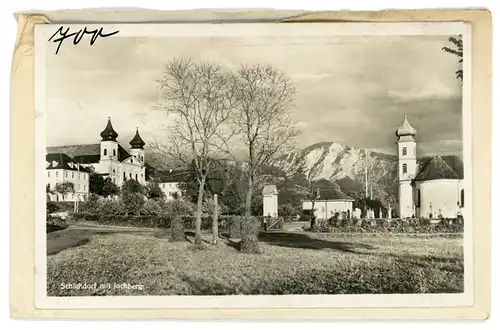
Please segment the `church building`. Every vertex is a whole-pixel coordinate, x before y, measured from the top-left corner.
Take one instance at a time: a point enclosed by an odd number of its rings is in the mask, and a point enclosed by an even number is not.
[[[410,124],[405,113],[404,121],[396,131],[398,150],[398,177],[399,187],[398,191],[399,217],[404,218],[416,217],[421,218],[455,218],[461,214],[464,206],[463,165],[462,161],[456,156],[442,156],[438,154],[432,157],[417,159],[417,152],[416,131]]]
[[[47,155],[51,155],[56,154],[61,155],[86,168],[93,167],[96,173],[110,179],[120,187],[127,179],[134,179],[142,184],[146,184],[145,163],[145,153],[144,149],[145,143],[140,136],[137,128],[135,135],[130,142],[130,151],[128,151],[117,142],[118,133],[115,131],[109,118],[106,126],[100,134],[101,138],[100,143],[79,145],[56,146],[47,148]],[[60,180],[64,180],[63,176]]]

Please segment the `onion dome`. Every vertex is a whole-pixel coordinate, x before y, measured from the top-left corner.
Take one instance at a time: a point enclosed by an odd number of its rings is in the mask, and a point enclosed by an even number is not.
[[[102,141],[115,141],[116,143],[116,138],[118,137],[118,133],[113,129],[111,122],[110,117],[108,117],[108,121],[106,126],[104,130],[100,133],[101,138],[102,136]]]
[[[415,129],[410,125],[407,119],[407,115],[405,111],[405,113],[404,120],[400,127],[398,128],[396,132],[396,136],[401,137],[406,136],[410,136],[415,137],[417,133]]]
[[[145,143],[140,136],[137,127],[135,135],[131,141],[129,142],[131,146],[132,149],[143,149]]]

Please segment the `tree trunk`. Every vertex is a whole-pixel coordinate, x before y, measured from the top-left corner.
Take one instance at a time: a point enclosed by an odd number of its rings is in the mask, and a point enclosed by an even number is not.
[[[201,244],[202,240],[201,239],[201,223],[202,207],[204,191],[205,184],[206,178],[207,177],[203,176],[200,183],[199,188],[197,203],[196,216],[196,227],[195,240],[195,244]]]
[[[259,253],[258,241],[258,237],[260,226],[260,222],[258,219],[251,216],[251,206],[253,189],[254,181],[252,175],[250,175],[248,181],[248,189],[246,198],[245,217],[241,226],[242,230],[242,239],[240,243],[240,251],[248,253]]]
[[[214,245],[217,244],[218,236],[218,198],[217,194],[214,194],[214,208],[213,213],[212,232],[213,238],[212,242]]]
[[[316,224],[315,207],[315,199],[313,199],[312,202],[312,214],[310,222],[310,228],[311,230],[315,230]]]
[[[246,218],[242,226],[242,239],[240,243],[240,251],[246,253],[251,253],[255,254],[260,252],[258,242],[258,237],[260,229],[260,221],[256,218],[251,216]]]
[[[248,219],[251,215],[252,196],[253,192],[253,187],[254,183],[253,180],[252,175],[250,175],[248,181],[248,188],[246,197],[245,208],[245,218]]]

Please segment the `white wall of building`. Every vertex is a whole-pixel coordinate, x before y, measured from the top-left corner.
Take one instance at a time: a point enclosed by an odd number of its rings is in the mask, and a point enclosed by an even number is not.
[[[263,216],[279,217],[278,216],[278,195],[276,194],[270,194],[268,195],[263,195]]]
[[[446,179],[417,182],[415,188],[415,202],[418,206],[418,191],[420,191],[420,205],[417,209],[417,216],[424,218],[438,218],[440,213],[445,218],[455,218],[460,211],[461,213],[461,191],[463,188],[462,180]]]
[[[120,187],[123,183],[125,181],[124,178],[137,180],[139,183],[144,184],[146,183],[145,172],[145,166],[136,158],[132,156],[128,158],[121,162],[119,162],[116,160],[105,160],[98,162],[100,163],[91,164],[94,168],[96,172],[101,174],[108,173],[111,180]]]
[[[400,218],[411,218],[414,214],[413,205],[413,188],[410,181],[403,181],[399,183],[399,192],[398,190],[399,198],[399,210],[398,210]]]
[[[177,182],[163,182],[159,183],[160,190],[162,190],[165,195],[166,200],[170,200],[174,199],[173,195],[178,193],[178,197],[182,195],[181,189],[179,187],[179,183]]]
[[[62,195],[58,194],[51,194],[50,198],[53,201],[75,201],[78,195],[78,199],[82,200],[88,195],[89,191],[89,173],[75,170],[61,169],[46,169],[47,177],[47,184],[51,190],[55,190],[56,185],[59,183],[68,182],[72,182],[74,186],[75,191],[74,193],[70,193],[63,197]]]
[[[314,213],[317,219],[328,219],[332,217],[337,213],[345,212],[352,216],[353,208],[353,201],[349,200],[316,200],[314,206],[315,210]],[[303,210],[312,210],[312,201],[303,201]]]

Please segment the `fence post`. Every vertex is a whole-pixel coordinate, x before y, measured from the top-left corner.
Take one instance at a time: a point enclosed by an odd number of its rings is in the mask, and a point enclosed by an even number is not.
[[[217,194],[214,194],[214,210],[213,214],[212,231],[213,239],[212,237],[212,242],[213,244],[217,244],[218,234],[218,198]]]

